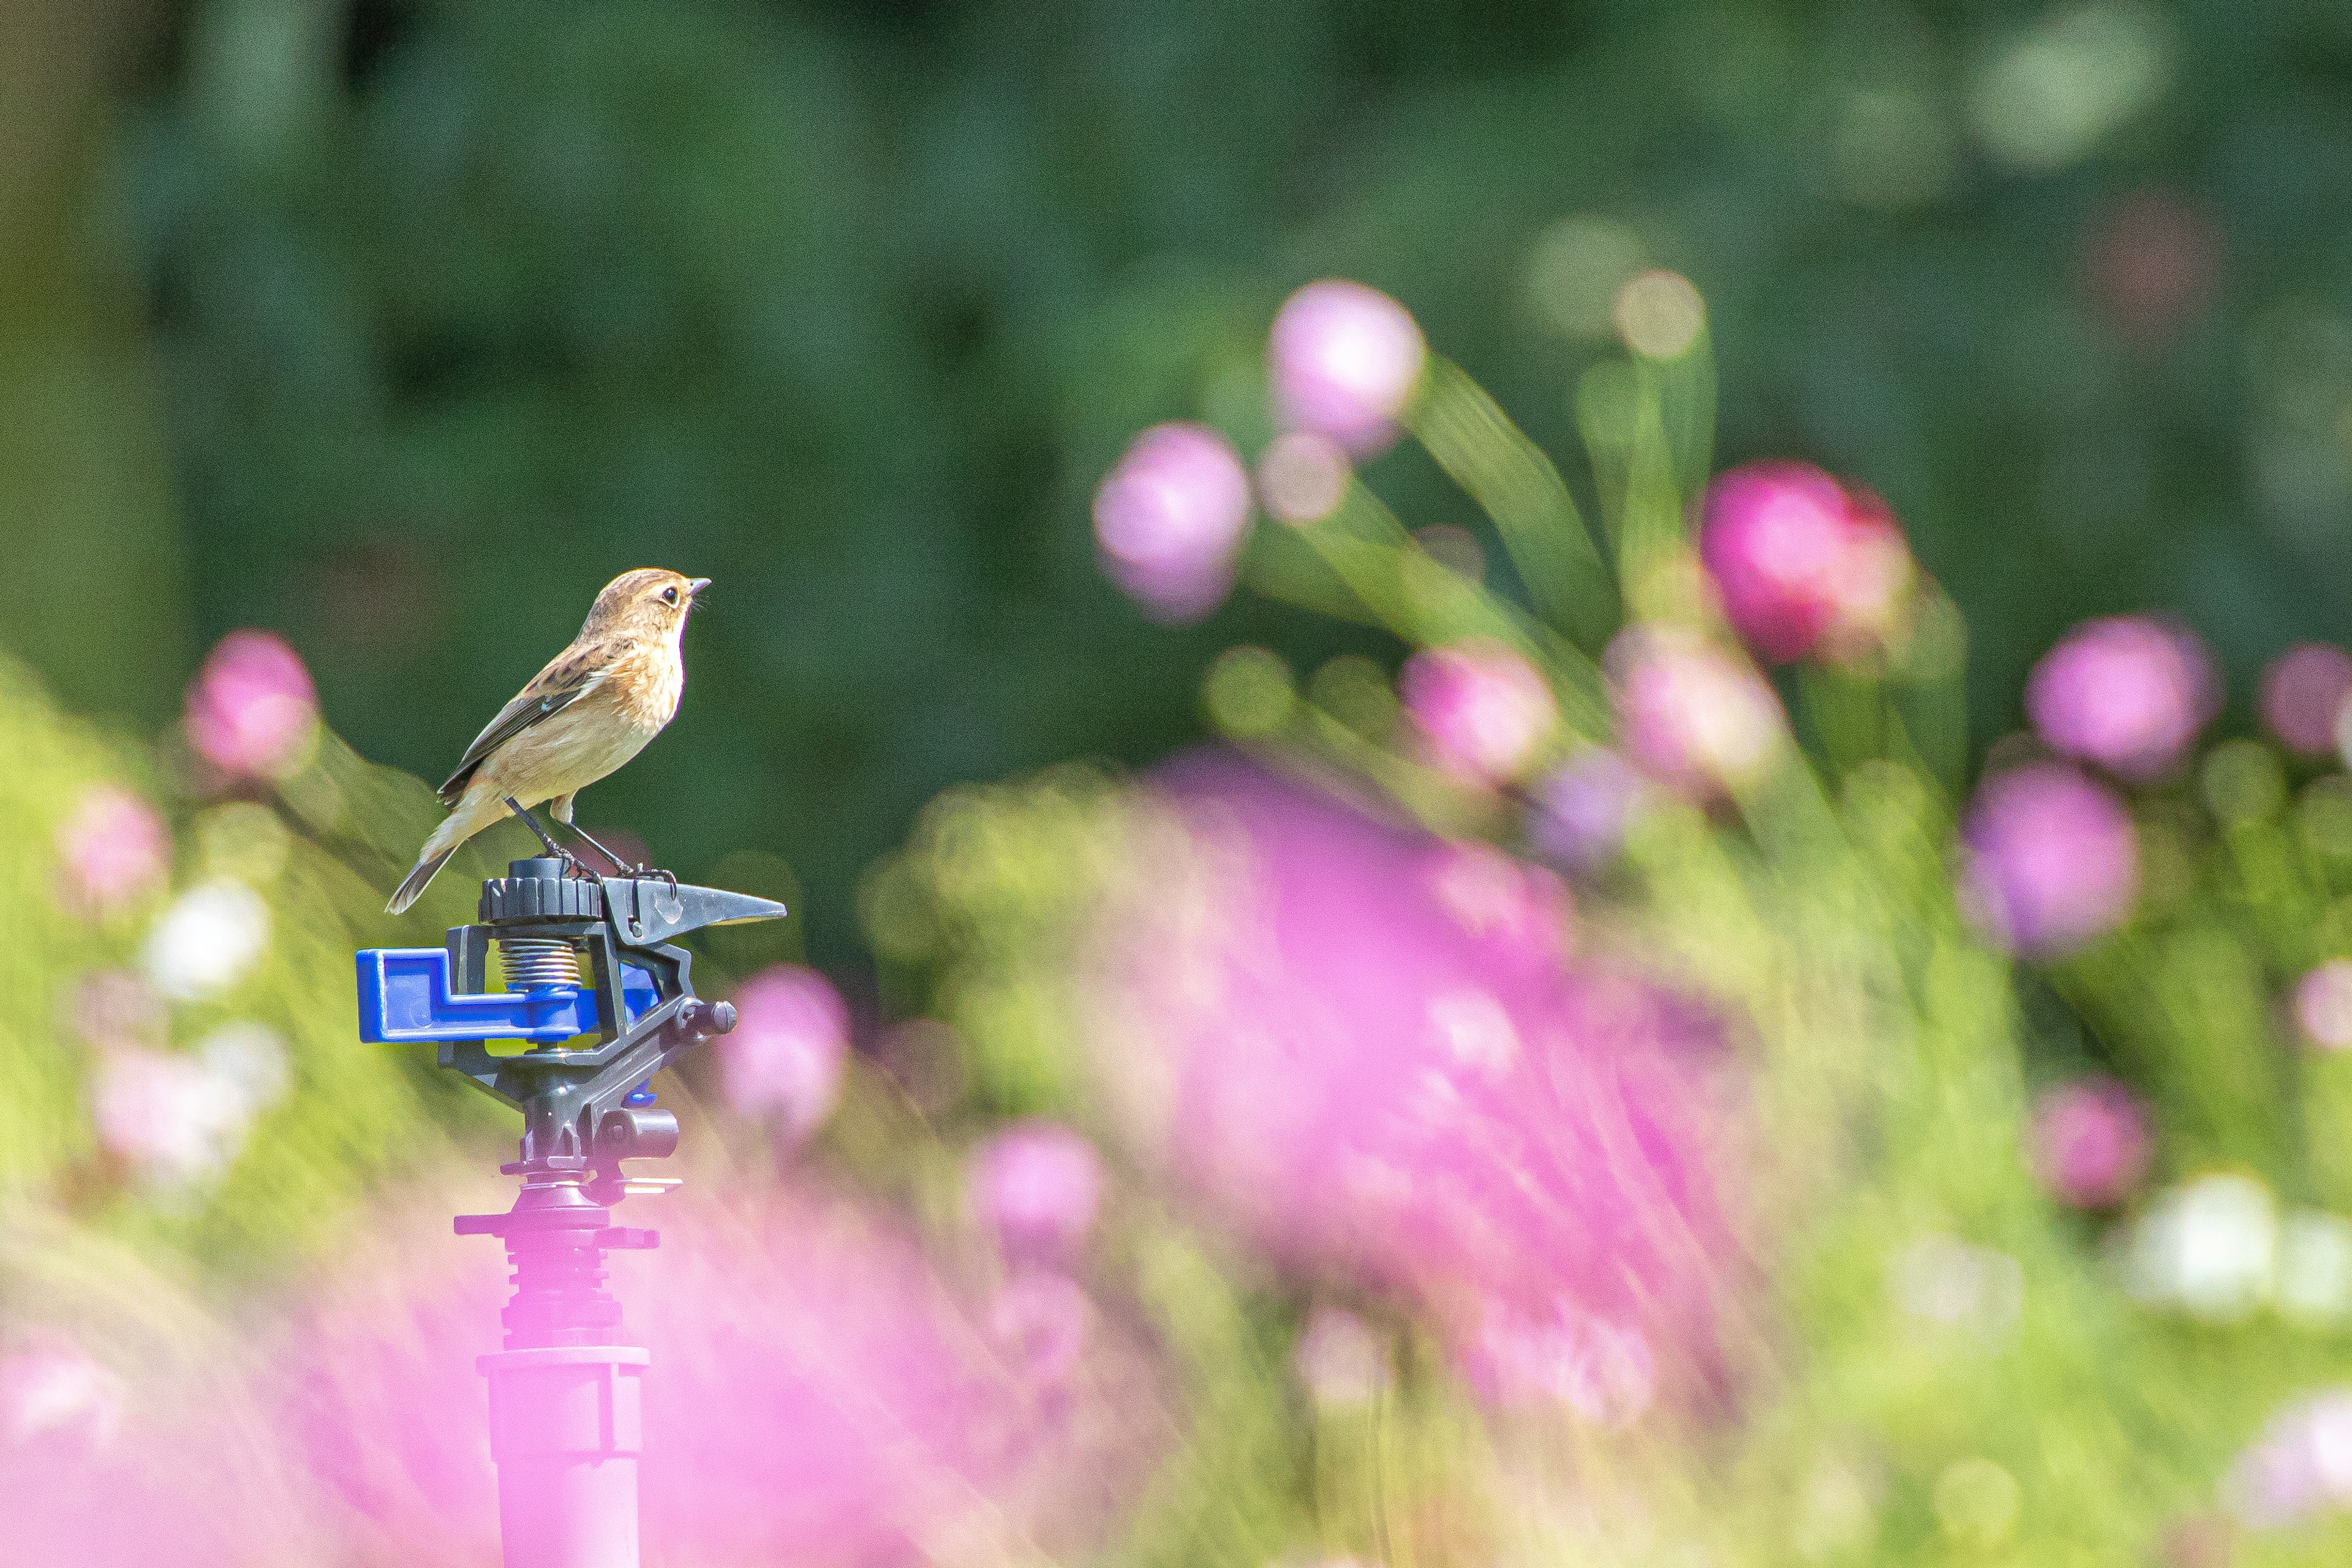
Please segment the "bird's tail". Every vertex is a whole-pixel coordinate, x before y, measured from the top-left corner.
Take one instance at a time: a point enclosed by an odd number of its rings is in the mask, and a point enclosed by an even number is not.
[[[413,906],[436,875],[456,853],[454,847],[435,853],[427,853],[405,878],[387,904],[387,912],[396,915],[404,913]]]
[[[483,789],[471,788],[424,844],[419,860],[387,903],[387,911],[394,915],[405,912],[419,898],[432,879],[466,841],[496,819],[499,808],[488,800]]]

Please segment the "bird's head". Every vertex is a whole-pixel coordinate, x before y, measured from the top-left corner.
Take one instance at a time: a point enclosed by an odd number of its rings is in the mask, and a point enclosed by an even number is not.
[[[689,578],[667,569],[643,568],[625,572],[607,584],[599,594],[582,634],[615,633],[636,637],[656,637],[675,643],[698,595],[710,584],[708,578]]]

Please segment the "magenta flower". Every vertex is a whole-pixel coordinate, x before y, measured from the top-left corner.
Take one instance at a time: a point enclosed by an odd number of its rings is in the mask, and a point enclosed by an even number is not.
[[[1745,662],[1678,626],[1636,624],[1617,634],[1607,652],[1615,703],[1626,752],[1652,775],[1696,796],[1736,790],[1760,780],[1787,739],[1784,714],[1772,689]]]
[[[1271,392],[1277,417],[1286,428],[1325,436],[1360,455],[1376,452],[1393,440],[1398,422],[1412,400],[1426,358],[1425,341],[1410,313],[1391,297],[1358,282],[1328,279],[1305,286],[1288,298],[1276,317],[1268,342]]]
[[[1198,619],[1215,608],[1228,594],[1251,518],[1251,480],[1241,460],[1223,437],[1203,425],[1163,423],[1139,435],[1103,480],[1094,498],[1093,514],[1101,563],[1108,576],[1155,617],[1176,622]]]
[[[160,816],[139,796],[109,784],[89,789],[58,829],[56,841],[62,871],[60,897],[68,908],[89,918],[104,917],[131,907],[161,889],[168,879],[172,847],[170,834]]]
[[[233,777],[273,779],[286,777],[306,760],[320,721],[316,690],[306,667],[290,647],[276,635],[254,629],[229,633],[213,648],[188,690],[183,728],[198,755]]]
[[[803,966],[781,963],[761,971],[742,984],[733,999],[739,1011],[739,1026],[716,1043],[727,1099],[739,1110],[766,1121],[794,1143],[804,1138],[828,1117],[839,1093],[850,1041],[849,1016],[840,994],[821,973]]]
[[[1006,1258],[1021,1262],[1066,1263],[1082,1249],[1101,1201],[1102,1165],[1092,1145],[1072,1130],[1051,1122],[1031,1121],[1001,1131],[972,1151],[966,1163],[967,1202],[973,1214],[995,1239]]]
[[[1558,881],[1489,847],[1452,845],[1374,822],[1224,760],[1194,760],[1169,775],[1172,804],[1198,840],[1169,866],[1139,867],[1135,896],[1107,915],[1085,992],[1103,1010],[1106,1079],[1140,1149],[1159,1152],[1181,1181],[1294,1270],[1407,1295],[1438,1318],[1466,1359],[1488,1323],[1647,1348],[1660,1385],[1684,1385],[1706,1359],[1713,1271],[1731,1256],[1704,1155],[1718,1128],[1704,1080],[1712,1026],[1639,979],[1563,955],[1568,913]],[[1591,1407],[1612,1415],[1639,1402],[1611,1371]]]
[[[1402,703],[1417,728],[1432,760],[1442,769],[1471,783],[1488,784],[1509,782],[1526,769],[1558,722],[1552,690],[1539,671],[1514,649],[1490,639],[1475,639],[1446,647],[1423,649],[1407,661],[1400,679]]]
[[[2332,1052],[2352,1049],[2352,962],[2336,960],[2320,964],[2305,974],[2297,984],[2294,1000],[2294,1012],[2303,1034],[2315,1047]]]
[[[2035,1106],[2032,1132],[2033,1165],[2044,1187],[2063,1203],[2081,1209],[2105,1209],[2121,1203],[2136,1190],[2147,1172],[2151,1152],[2151,1138],[2145,1116],[2126,1088],[2110,1079],[2094,1076],[2058,1087],[2042,1095]]]
[[[1963,901],[1972,920],[1990,939],[2021,955],[2042,960],[2062,957],[2123,922],[2137,896],[2139,875],[2137,847],[2131,818],[2115,796],[2068,766],[2042,762],[1996,775],[1982,785],[1963,828]]]
[[[2091,620],[2076,627],[2033,668],[2024,699],[2034,730],[2050,747],[2066,756],[2097,765],[2130,782],[2149,782],[2175,765],[2220,704],[2219,684],[2200,644],[2185,630],[2143,616]]]
[[[2337,725],[2347,696],[2352,696],[2352,655],[2331,644],[2306,642],[2292,646],[2265,669],[2260,685],[2260,705],[2264,721],[2274,736],[2293,752],[2316,757],[2335,751],[2338,745]]]
[[[1529,843],[1538,854],[1576,874],[1588,875],[1602,868],[1621,852],[1626,833],[1646,807],[1650,788],[1643,775],[1617,752],[1601,747],[1583,750],[1536,784],[1527,827]]]
[[[1864,492],[1850,492],[1822,470],[1802,462],[1769,461],[1743,465],[1720,475],[1708,489],[1704,506],[1699,548],[1734,628],[1763,658],[1784,663],[1825,650],[1845,657],[1885,640],[1913,574],[1907,545],[1883,505]]]

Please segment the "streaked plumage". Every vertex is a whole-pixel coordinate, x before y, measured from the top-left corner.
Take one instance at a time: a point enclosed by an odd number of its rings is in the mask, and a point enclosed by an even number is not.
[[[406,910],[459,846],[508,814],[507,796],[527,808],[545,803],[560,823],[571,824],[575,794],[629,762],[675,715],[685,680],[679,639],[697,595],[709,583],[661,569],[638,569],[618,576],[600,593],[577,638],[535,676],[479,734],[437,794],[452,813],[428,839],[415,866],[387,905],[393,914]]]

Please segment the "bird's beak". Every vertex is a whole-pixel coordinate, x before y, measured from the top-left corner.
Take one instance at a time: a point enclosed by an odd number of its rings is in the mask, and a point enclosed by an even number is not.
[[[690,595],[698,595],[710,584],[711,579],[706,578],[689,579],[688,584]]]

